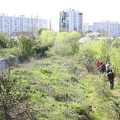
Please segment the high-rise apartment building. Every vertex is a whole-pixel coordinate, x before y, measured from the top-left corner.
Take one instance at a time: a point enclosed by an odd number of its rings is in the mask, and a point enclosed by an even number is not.
[[[105,33],[106,35],[114,37],[120,37],[120,23],[116,22],[104,21],[100,22],[94,22],[93,25],[93,30],[94,32],[99,31],[101,31]]]
[[[77,11],[73,9],[70,9],[66,10],[60,11],[59,16],[59,31],[60,29],[64,29],[64,28],[70,32],[73,31],[80,30],[81,31],[82,30],[83,20],[83,13],[79,11]]]
[[[32,30],[34,28],[38,29],[43,28],[48,28],[48,23],[47,19],[42,19],[41,17],[41,20],[38,16],[36,17],[28,17],[30,18],[23,16],[25,15],[15,16],[10,16],[3,14],[1,14],[0,17],[0,32],[4,32],[8,34],[9,36],[14,32],[26,32]]]

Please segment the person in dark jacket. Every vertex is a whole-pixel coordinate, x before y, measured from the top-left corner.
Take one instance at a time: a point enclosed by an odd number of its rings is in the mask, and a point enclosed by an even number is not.
[[[113,70],[108,70],[107,72],[107,76],[110,83],[110,87],[112,90],[114,86],[114,82],[115,74],[111,71]]]
[[[105,65],[102,61],[100,65],[98,68],[98,70],[101,72],[99,73],[104,73],[105,71]]]

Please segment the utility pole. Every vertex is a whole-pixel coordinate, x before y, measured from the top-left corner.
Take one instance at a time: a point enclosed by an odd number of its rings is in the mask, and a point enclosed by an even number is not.
[[[49,27],[50,31],[52,29],[51,26],[52,28],[51,18],[49,21]]]

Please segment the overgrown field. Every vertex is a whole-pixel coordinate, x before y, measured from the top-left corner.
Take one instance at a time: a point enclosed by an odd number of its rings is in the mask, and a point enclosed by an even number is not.
[[[115,86],[113,91],[110,90],[109,86],[109,82],[107,82],[107,78],[106,78],[105,74],[101,74],[98,72],[92,73],[88,73],[87,70],[72,58],[65,57],[61,57],[55,56],[57,57],[52,57],[31,62],[32,63],[24,64],[20,65],[19,68],[17,68],[11,71],[10,75],[10,79],[12,80],[14,84],[11,88],[10,92],[8,94],[14,94],[14,97],[20,102],[29,104],[29,108],[34,115],[35,115],[33,119],[42,120],[75,120],[77,119],[79,115],[83,115],[90,120],[102,120],[100,119],[109,120],[118,120],[120,107],[119,106],[120,100],[119,96],[120,90],[120,83],[116,78],[115,82]],[[27,118],[32,119],[31,117],[26,115],[26,119],[27,120]],[[16,98],[19,96],[19,99]]]

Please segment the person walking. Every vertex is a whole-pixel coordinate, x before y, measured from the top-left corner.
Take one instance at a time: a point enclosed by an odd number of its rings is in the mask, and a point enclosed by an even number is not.
[[[110,83],[110,89],[113,89],[114,85],[114,81],[115,75],[112,71],[112,69],[107,71],[107,76]]]
[[[96,63],[97,67],[101,66],[100,65],[100,63],[99,59]]]
[[[107,74],[110,69],[110,66],[108,62],[106,60],[105,69],[106,67],[106,72]]]
[[[99,73],[104,73],[106,69],[105,64],[102,62],[100,62],[100,67],[99,65],[98,70],[101,72]]]

